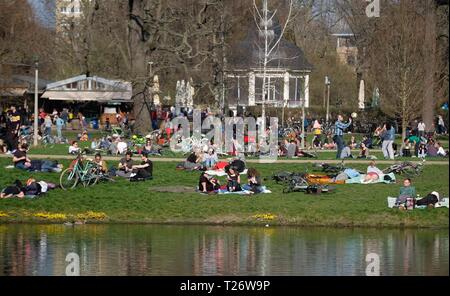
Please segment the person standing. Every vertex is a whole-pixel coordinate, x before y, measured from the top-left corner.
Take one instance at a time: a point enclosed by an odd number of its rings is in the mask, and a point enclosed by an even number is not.
[[[446,133],[446,129],[444,120],[442,116],[443,115],[438,115],[438,130],[439,134],[444,134]]]
[[[51,135],[52,121],[50,115],[46,115],[44,121],[44,135],[49,136]]]
[[[382,151],[385,159],[389,159],[393,160],[394,158],[394,152],[393,145],[395,138],[395,130],[393,126],[389,123],[385,123],[383,127],[382,134],[382,141],[383,139],[382,146]]]
[[[420,120],[418,124],[418,133],[419,137],[423,137],[425,136],[425,132],[426,126],[424,122],[422,121],[424,120]]]
[[[62,129],[65,123],[65,121],[60,117],[57,116],[59,115],[55,115],[55,123],[57,132],[57,136],[61,141],[62,137]]]
[[[63,125],[65,129],[67,128],[68,118],[69,116],[67,108],[63,108],[62,113],[61,111],[60,118],[64,121],[64,125]]]
[[[19,112],[17,111],[15,106],[11,106],[7,118],[7,136],[6,138],[9,151],[13,151],[17,149],[18,143],[18,134],[20,126],[21,121],[21,117]]]
[[[344,123],[343,120],[343,116],[339,114],[335,123],[335,132],[334,139],[333,139],[337,146],[337,150],[336,159],[340,159],[342,151],[344,147],[344,140],[343,136],[344,134],[344,130],[348,128],[351,124],[352,123],[352,119],[350,116],[348,123]]]

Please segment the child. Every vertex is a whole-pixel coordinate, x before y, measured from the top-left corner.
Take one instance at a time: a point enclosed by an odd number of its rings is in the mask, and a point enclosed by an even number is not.
[[[227,190],[230,192],[235,192],[242,191],[242,189],[240,183],[240,176],[238,172],[234,166],[229,166],[225,168],[225,170],[227,174]]]
[[[427,154],[427,149],[425,144],[423,143],[422,142],[419,146],[418,153],[418,158],[420,158],[425,159],[425,158]]]

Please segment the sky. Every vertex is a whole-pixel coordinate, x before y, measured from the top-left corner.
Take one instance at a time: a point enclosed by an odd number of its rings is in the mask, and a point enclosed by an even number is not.
[[[46,3],[50,0],[29,0],[28,1],[32,6],[34,10],[36,15],[41,23],[46,26],[50,27],[54,27],[55,22],[54,15],[51,11],[48,10],[48,7],[46,7]],[[55,3],[53,2],[55,1],[51,0],[50,1],[50,3]]]

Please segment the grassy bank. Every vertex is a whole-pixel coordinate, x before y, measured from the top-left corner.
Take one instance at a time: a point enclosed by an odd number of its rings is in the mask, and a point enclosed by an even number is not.
[[[253,196],[229,195],[219,195],[205,196],[183,188],[177,193],[166,193],[150,191],[156,187],[165,187],[184,186],[192,188],[197,184],[199,173],[174,170],[175,163],[154,162],[154,181],[132,183],[123,179],[113,183],[103,183],[87,189],[80,187],[73,191],[65,192],[57,189],[44,196],[34,200],[0,200],[0,223],[12,222],[61,223],[67,221],[85,219],[89,222],[104,223],[200,223],[215,224],[282,225],[341,226],[383,227],[448,227],[448,208],[420,210],[405,212],[387,208],[386,196],[397,196],[402,178],[397,178],[397,184],[351,185],[340,185],[334,193],[324,194],[318,196],[301,193],[282,194],[282,187],[267,179],[265,183],[273,193]],[[448,167],[427,164],[422,175],[413,181],[419,194],[424,195],[432,191],[437,191],[445,196],[449,196]],[[270,177],[275,171],[302,171],[309,167],[305,164],[278,164],[252,164],[266,177]],[[0,182],[1,188],[17,179],[24,181],[30,176],[28,173],[13,169],[9,170],[3,168],[9,163],[8,159],[0,159]],[[38,173],[32,177],[58,183],[59,175]],[[355,168],[365,169],[361,164]],[[66,166],[68,161],[62,161]]]

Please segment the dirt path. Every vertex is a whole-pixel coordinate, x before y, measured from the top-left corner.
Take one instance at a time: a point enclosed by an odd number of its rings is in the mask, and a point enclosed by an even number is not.
[[[300,163],[298,164],[309,163],[320,163],[324,162],[329,163],[340,163],[342,160],[330,160],[308,159],[277,159],[275,163]],[[74,156],[70,155],[49,155],[29,154],[28,156],[32,159],[74,159]],[[149,158],[154,162],[182,162],[186,159],[182,158]],[[353,160],[349,159],[344,161],[347,164],[351,163],[362,164],[368,164],[372,160]],[[432,161],[424,162],[427,164],[448,166],[450,161],[446,160],[447,161]],[[249,163],[273,163],[275,161],[269,161],[261,159],[247,159],[246,162]],[[113,156],[103,156],[103,159],[107,161],[117,161],[121,159],[121,157]],[[377,164],[393,164],[399,161],[385,160],[376,160]],[[8,155],[0,154],[0,158],[9,158],[12,156]],[[413,159],[411,160],[417,162],[417,159]],[[88,156],[88,158],[93,158],[93,156]]]

